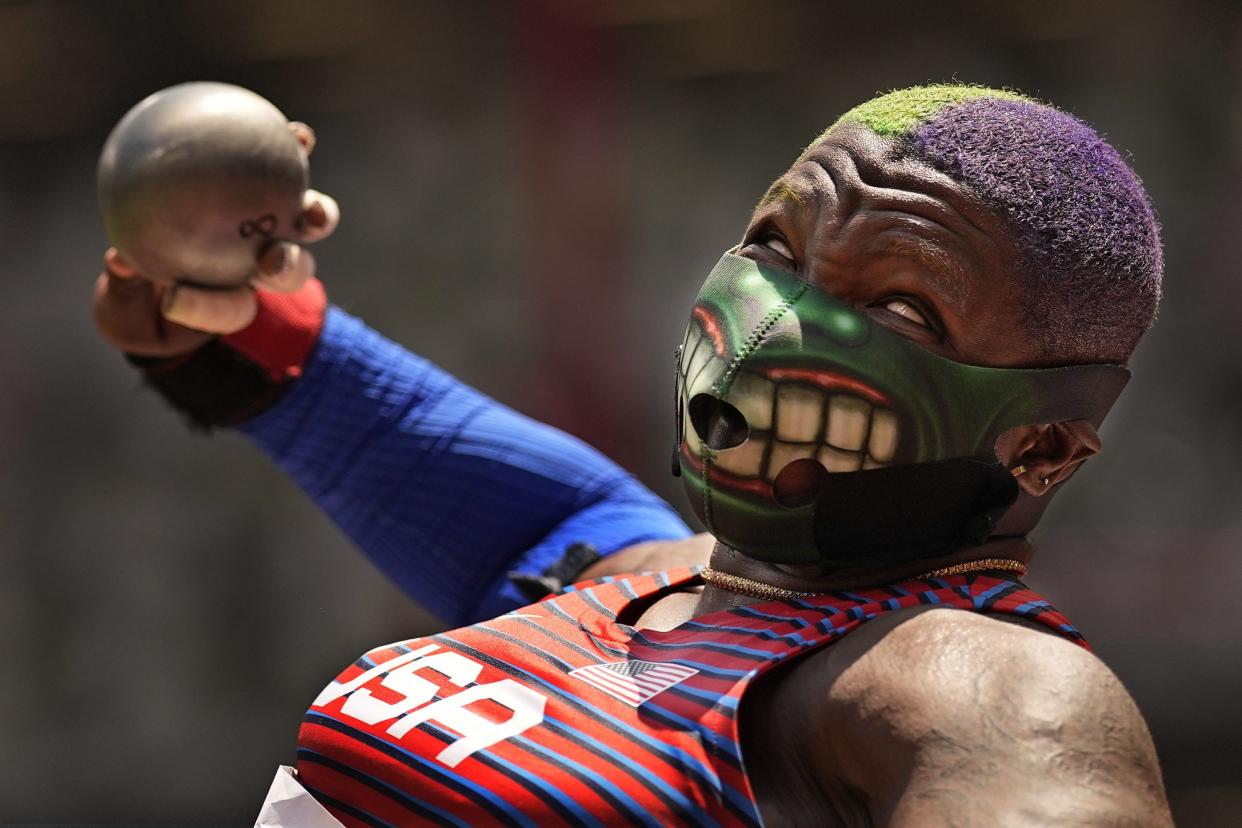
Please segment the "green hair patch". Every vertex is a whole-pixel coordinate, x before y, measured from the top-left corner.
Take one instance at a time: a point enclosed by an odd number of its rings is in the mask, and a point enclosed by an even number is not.
[[[981,98],[994,98],[1017,101],[1033,101],[1027,97],[1010,91],[979,86],[945,84],[915,87],[889,92],[857,106],[843,114],[824,134],[843,123],[860,123],[881,136],[894,137],[904,135],[928,120],[946,107]]]

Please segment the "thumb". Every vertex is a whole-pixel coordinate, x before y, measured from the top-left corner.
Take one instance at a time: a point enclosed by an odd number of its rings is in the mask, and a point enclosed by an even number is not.
[[[254,291],[248,287],[225,289],[207,289],[184,285],[173,285],[163,294],[162,313],[164,319],[185,327],[214,334],[226,335],[242,330],[254,320],[258,307]]]

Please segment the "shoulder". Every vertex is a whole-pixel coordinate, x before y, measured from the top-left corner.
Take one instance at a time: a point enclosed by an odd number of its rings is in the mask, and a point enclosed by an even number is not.
[[[895,825],[938,825],[944,814],[968,804],[982,824],[1007,823],[1021,813],[1032,820],[1071,825],[1107,824],[1168,825],[1169,818],[1154,748],[1138,709],[1116,676],[1097,658],[1076,644],[1034,629],[962,610],[930,609],[875,619],[829,649],[813,671],[821,706],[817,724],[828,737],[816,761],[848,785],[864,791],[886,810],[872,816]]]
[[[702,565],[708,562],[716,540],[710,534],[701,533],[691,537],[678,539],[646,542],[630,546],[604,558],[584,570],[577,576],[579,580],[592,580],[607,576],[646,571],[657,571]]]

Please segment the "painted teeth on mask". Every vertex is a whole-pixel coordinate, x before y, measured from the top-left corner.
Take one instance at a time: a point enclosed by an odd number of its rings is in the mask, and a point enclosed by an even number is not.
[[[756,439],[752,437],[736,448],[717,453],[714,464],[718,467],[738,477],[758,477],[757,470],[762,467],[768,442],[764,439]]]
[[[817,443],[823,418],[823,408],[826,395],[822,390],[807,385],[791,384],[784,384],[777,388],[776,396],[777,440],[789,443]],[[865,419],[863,425],[865,430]]]
[[[892,460],[897,447],[898,427],[896,415],[892,412],[882,409],[876,409],[872,416],[870,437],[868,447],[868,453],[875,461],[886,463]]]
[[[735,379],[728,398],[745,417],[752,432],[771,430],[773,417],[773,397],[776,392],[775,383],[762,377],[751,374],[742,374]]]
[[[837,448],[849,451],[858,451],[862,449],[866,440],[871,406],[859,398],[843,395],[834,395],[829,404],[828,425],[826,443]]]
[[[780,471],[792,461],[815,456],[817,448],[815,444],[794,444],[777,441],[772,444],[767,470],[766,478],[770,483]]]
[[[688,343],[686,352],[683,358],[686,362],[685,369],[685,376],[688,382],[693,382],[713,355],[712,343],[705,337],[699,336]]]
[[[831,394],[813,386],[799,383],[775,383],[752,374],[742,374],[736,378],[728,398],[746,417],[750,430],[750,437],[738,447],[714,453],[713,465],[739,478],[773,480],[789,462],[813,456],[830,472],[846,472],[882,467],[892,461],[898,448],[900,428],[896,414],[849,395]],[[701,442],[686,417],[687,440],[692,451],[701,454]]]
[[[854,452],[841,451],[830,446],[824,445],[818,450],[817,459],[829,472],[846,472],[855,471],[860,468],[860,455]]]

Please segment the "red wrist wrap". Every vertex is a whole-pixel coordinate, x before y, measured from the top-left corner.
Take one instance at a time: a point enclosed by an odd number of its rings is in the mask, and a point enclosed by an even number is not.
[[[264,290],[257,290],[258,310],[255,318],[249,326],[233,334],[221,338],[223,342],[262,368],[273,383],[282,383],[299,377],[304,364],[316,342],[323,325],[327,303],[326,294],[322,284],[317,278],[311,278],[296,293],[280,293]]]

